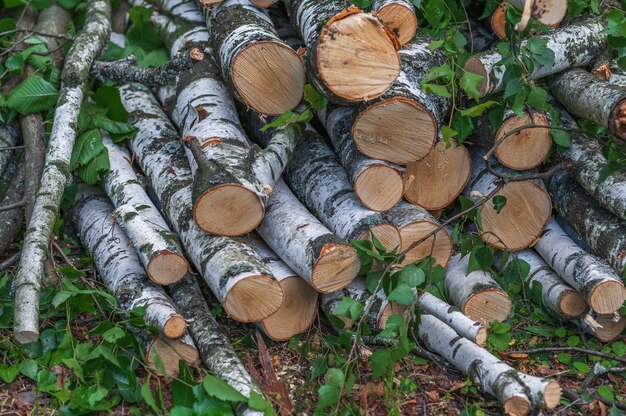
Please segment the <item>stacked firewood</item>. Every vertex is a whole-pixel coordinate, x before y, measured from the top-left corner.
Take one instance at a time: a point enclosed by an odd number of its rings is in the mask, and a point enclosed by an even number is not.
[[[574,164],[574,170],[557,172],[544,182],[534,173],[552,149],[549,115],[528,110],[522,118],[509,109],[497,130],[486,117],[477,121],[471,149],[440,139],[451,103],[447,98],[424,91],[422,81],[429,70],[446,62],[442,52],[428,48],[432,39],[417,33],[417,20],[410,0],[377,0],[369,11],[346,6],[343,0],[285,0],[286,14],[267,0],[159,0],[158,8],[139,0],[129,3],[151,8],[153,20],[174,60],[184,60],[187,69],[177,74],[174,84],[152,90],[139,83],[119,83],[120,98],[138,132],[127,149],[104,138],[111,166],[99,189],[82,187],[68,217],[94,260],[100,278],[125,308],[146,307],[145,320],[159,330],[158,337],[145,333],[147,357],[159,356],[169,374],[176,373],[179,358],[192,363],[200,360],[247,396],[256,388],[211,315],[192,266],[232,320],[255,323],[273,340],[285,340],[310,328],[320,307],[332,316],[345,296],[370,303],[366,322],[374,329],[383,329],[391,314],[405,314],[406,308],[389,302],[382,291],[371,294],[359,274],[361,263],[351,241],[376,239],[387,249],[406,253],[401,266],[429,257],[447,270],[444,284],[449,304],[425,292],[416,297],[416,305],[426,313],[419,321],[419,336],[425,346],[465,372],[482,389],[498,398],[508,414],[522,415],[559,404],[559,383],[521,374],[483,349],[489,323],[508,320],[513,305],[507,293],[487,271],[468,271],[468,258],[455,251],[445,215],[455,216],[453,204],[461,194],[476,202],[482,223],[477,228],[483,242],[531,265],[526,284],[540,288],[542,306],[557,318],[571,322],[603,341],[614,340],[626,326],[617,312],[626,299],[626,290],[619,275],[626,264],[626,182],[619,171],[600,183],[599,172],[607,164],[597,143],[575,134],[564,158]],[[588,20],[540,34],[555,53],[555,66],[534,68],[530,79],[550,77],[551,92],[563,106],[563,119],[569,123],[566,111],[604,126],[618,139],[626,139],[626,91],[618,79],[601,80],[585,70],[607,46],[602,20]],[[262,129],[268,118],[299,108],[307,81],[329,101],[312,124],[295,123],[269,130]],[[27,300],[16,310],[17,339],[24,342],[38,336],[37,315],[23,319],[20,314],[32,306],[34,278],[28,262],[38,262],[25,251],[15,299]],[[478,91],[484,96],[504,89],[498,49],[487,49],[469,58],[464,68],[485,78]],[[555,28],[564,17],[566,1],[536,2],[545,7],[532,17]],[[112,67],[98,62],[91,70],[99,79],[143,80],[110,71]],[[560,225],[568,223],[590,245],[591,252],[579,247]],[[495,28],[506,7],[524,8],[524,1],[513,1],[497,10],[491,23],[500,38],[507,35]],[[82,100],[80,85],[67,83],[67,105]],[[50,173],[51,189],[64,186],[65,175]],[[7,127],[0,138],[14,145],[16,133]],[[493,209],[497,197],[507,199],[503,209]],[[155,198],[150,197],[140,176],[144,174]],[[27,235],[25,246],[40,241]],[[153,76],[150,83],[165,84]],[[507,267],[498,260],[493,268]],[[72,117],[67,111],[56,119]],[[344,318],[345,328],[355,324]]]

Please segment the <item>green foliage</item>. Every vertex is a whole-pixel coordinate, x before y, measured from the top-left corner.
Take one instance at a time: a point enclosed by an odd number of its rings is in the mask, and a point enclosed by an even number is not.
[[[301,111],[288,111],[275,118],[269,123],[265,124],[260,130],[265,131],[271,128],[278,128],[289,125],[299,123],[305,123],[311,121],[314,116],[314,111],[321,111],[327,104],[327,99],[317,92],[311,84],[306,84],[304,88],[304,100],[309,105]]]
[[[37,75],[34,75],[29,77],[10,92],[6,102],[7,107],[23,115],[41,112],[54,106],[58,98],[58,91],[53,85]]]
[[[624,10],[612,9],[614,10],[609,11],[606,17],[607,25],[606,32],[608,35],[608,44],[611,50],[615,51],[617,55],[617,61],[620,67],[626,69],[626,16]]]

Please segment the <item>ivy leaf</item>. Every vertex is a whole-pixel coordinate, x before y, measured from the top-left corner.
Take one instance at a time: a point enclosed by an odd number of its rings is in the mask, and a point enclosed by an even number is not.
[[[475,74],[471,72],[467,71],[463,71],[463,75],[461,77],[459,81],[459,86],[471,97],[477,100],[481,97],[478,87],[479,87],[485,78],[481,75]]]
[[[388,300],[395,302],[401,305],[411,305],[414,300],[414,293],[412,288],[405,284],[401,283],[394,289],[392,291],[387,297]]]
[[[58,91],[54,86],[37,75],[31,75],[11,91],[8,96],[7,103],[7,107],[16,111],[22,115],[37,113],[55,106],[58,98]]]

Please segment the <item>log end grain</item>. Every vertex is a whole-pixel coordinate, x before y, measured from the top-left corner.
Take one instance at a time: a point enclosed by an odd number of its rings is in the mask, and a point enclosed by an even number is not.
[[[200,195],[194,206],[194,218],[198,226],[207,233],[228,236],[237,236],[249,233],[259,225],[264,216],[264,207],[258,195],[245,187],[235,184],[229,184],[212,188]]]
[[[555,380],[550,380],[546,385],[543,394],[544,402],[547,409],[553,409],[560,404],[561,395],[561,391],[560,384]]]
[[[293,276],[282,280],[280,283],[285,295],[285,301],[277,312],[265,319],[261,321],[261,325],[267,336],[276,341],[287,341],[293,336],[307,331],[313,323],[317,312],[318,292],[312,288],[309,284],[298,276]]]
[[[498,194],[504,196],[507,202],[499,214],[494,208],[492,199],[480,208],[483,228],[478,230],[484,242],[500,250],[518,251],[529,247],[535,243],[550,218],[552,209],[551,199],[546,191],[538,185],[530,181],[508,182]]]
[[[15,330],[14,332],[14,336],[17,342],[21,344],[26,344],[38,341],[39,337],[39,332],[37,331],[21,330]]]
[[[304,89],[305,77],[304,64],[295,51],[286,45],[277,41],[263,41],[253,43],[240,51],[234,59],[232,65],[231,74],[234,86],[247,105],[259,114],[279,115],[296,107],[302,98]]]
[[[578,292],[574,290],[566,290],[563,294],[559,300],[558,307],[559,311],[565,316],[569,318],[576,318],[584,315],[588,308],[587,304],[583,296]]]
[[[398,76],[400,71],[400,62],[394,43],[390,38],[381,22],[376,17],[366,13],[346,13],[345,16],[335,17],[323,29],[317,44],[317,72],[321,81],[333,94],[348,101],[355,102],[372,99],[382,95],[392,84]]]
[[[237,282],[227,294],[223,303],[224,309],[231,318],[240,322],[256,322],[265,319],[278,311],[284,301],[284,296],[283,289],[277,281],[269,275],[254,275],[243,279]]]
[[[473,342],[480,347],[484,347],[486,343],[488,332],[485,326],[481,326],[477,331],[475,338]]]
[[[559,26],[566,16],[568,8],[568,0],[538,0],[532,3],[532,17],[543,24],[553,28]]]
[[[395,169],[386,165],[376,165],[368,168],[359,174],[354,183],[354,189],[355,193],[364,206],[374,211],[386,211],[390,209],[394,206],[401,200],[403,191],[403,182],[401,174]]]
[[[488,88],[488,76],[487,71],[484,65],[481,61],[479,57],[475,56],[470,56],[466,62],[464,66],[464,70],[471,73],[484,77],[477,89],[481,97],[483,97],[489,93]]]
[[[250,2],[256,6],[256,7],[264,9],[271,7],[273,4],[277,2],[277,0],[250,0]]]
[[[495,154],[496,158],[505,166],[511,169],[518,170],[524,170],[531,169],[541,164],[548,154],[552,145],[552,137],[548,128],[528,128],[509,136],[503,139],[496,149]],[[515,129],[528,125],[535,125],[548,126],[549,124],[547,117],[539,113],[535,113],[531,115],[526,113],[523,118],[514,115],[506,119],[495,134],[495,143],[499,142],[505,136]]]
[[[529,414],[531,409],[531,405],[529,401],[526,397],[516,396],[507,399],[503,405],[504,411],[507,415],[514,416],[525,416]]]
[[[407,165],[404,174],[404,196],[407,200],[428,210],[440,210],[451,204],[462,191],[471,176],[472,166],[471,158],[466,148],[462,145],[446,148],[446,143],[440,142],[431,149],[427,156],[419,161]]]
[[[491,322],[502,322],[506,320],[510,314],[512,309],[512,303],[506,292],[499,289],[490,288],[485,290],[477,291],[469,297],[463,306],[463,313],[473,320],[481,323],[488,326]]]
[[[402,265],[406,265],[431,256],[435,259],[436,263],[445,268],[452,254],[452,241],[447,231],[443,229],[437,232],[434,237],[432,236],[427,239],[408,252]],[[417,221],[400,228],[400,232],[402,244],[401,249],[403,251],[409,248],[415,242],[420,240],[432,232],[439,227],[438,223],[430,221]]]
[[[180,337],[184,334],[187,325],[185,320],[183,316],[177,315],[170,317],[164,325],[163,329],[163,333],[167,338],[175,339]]]
[[[423,106],[412,100],[402,97],[393,97],[369,106],[359,113],[354,122],[352,129],[352,135],[357,146],[362,153],[371,158],[383,160],[393,163],[403,165],[420,160],[427,155],[434,145],[437,133],[437,127],[435,118],[432,113]]]
[[[415,35],[418,25],[417,18],[414,9],[409,4],[397,3],[389,3],[384,5],[377,11],[376,15],[383,23],[396,37],[400,45],[404,45],[410,42]]]
[[[611,342],[617,338],[626,328],[626,318],[622,317],[616,321],[614,320],[615,316],[612,314],[608,315],[599,315],[594,318],[599,327],[594,331],[594,335],[600,342]]]
[[[612,110],[610,118],[610,123],[609,128],[610,132],[618,138],[622,140],[626,140],[626,99],[622,99],[624,100],[619,101]]]
[[[506,39],[506,10],[508,6],[507,2],[502,2],[496,9],[493,13],[490,19],[490,25],[493,31],[499,39]]]
[[[366,240],[371,241],[371,235],[373,234],[383,246],[386,250],[390,251],[401,246],[401,239],[399,231],[395,226],[391,224],[379,224],[372,227],[368,230],[362,233],[357,239],[360,240]]]
[[[377,327],[374,329],[384,330],[387,322],[389,318],[393,315],[399,315],[406,319],[407,319],[410,312],[409,306],[396,304],[395,302],[389,302],[384,308],[381,312],[376,323]]]
[[[200,359],[198,350],[193,346],[176,339],[165,339],[158,336],[150,345],[146,353],[147,363],[150,368],[158,372],[161,366],[161,362],[166,375],[172,377],[176,376],[179,371],[179,361],[183,360],[187,363],[193,365],[197,365]],[[156,356],[160,362],[158,367],[156,364]]]
[[[155,255],[148,263],[147,268],[147,272],[150,279],[156,283],[162,285],[167,285],[172,284],[180,280],[186,275],[189,270],[189,265],[186,259],[178,253],[168,250],[162,250]]]
[[[326,244],[322,249],[320,254],[313,268],[312,277],[312,283],[314,288],[321,293],[331,293],[342,289],[353,281],[359,272],[360,266],[360,261],[355,249],[349,246],[334,244]]]
[[[590,294],[589,297],[589,306],[596,312],[600,314],[611,314],[618,310],[623,304],[626,299],[626,290],[621,282],[612,280],[609,280],[596,286]]]

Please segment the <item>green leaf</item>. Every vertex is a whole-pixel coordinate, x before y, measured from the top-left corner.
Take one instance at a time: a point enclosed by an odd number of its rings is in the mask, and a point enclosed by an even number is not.
[[[325,379],[325,384],[336,386],[340,388],[343,387],[345,379],[344,374],[340,369],[336,368],[331,368],[326,372]]]
[[[486,101],[486,102],[475,105],[467,109],[461,111],[461,116],[477,117],[483,114],[487,110],[494,106],[499,105],[498,101]]]
[[[470,135],[474,131],[474,126],[472,118],[468,116],[462,116],[460,112],[455,112],[452,119],[451,128],[458,132],[457,139],[457,143],[462,144]]]
[[[80,177],[86,184],[91,185],[96,185],[100,180],[100,174],[108,171],[110,167],[108,155],[106,148],[100,153],[86,165],[80,166],[78,170],[78,173]]]
[[[72,292],[71,292],[63,290],[56,293],[51,303],[54,308],[57,308],[73,295]]]
[[[487,271],[492,266],[494,258],[493,255],[493,250],[491,247],[480,245],[474,247],[471,252],[468,264],[467,272],[470,273],[477,270]]]
[[[372,369],[372,376],[374,379],[378,379],[389,372],[393,364],[390,351],[382,349],[373,352],[370,358]]]
[[[541,110],[545,109],[548,97],[548,93],[545,89],[538,87],[534,87],[536,88],[532,88],[527,98],[527,104],[531,105],[537,110],[541,111]]]
[[[335,314],[337,315],[346,317],[350,319],[354,322],[360,318],[362,314],[364,309],[364,305],[349,297],[344,297],[340,302],[336,310]]]
[[[26,359],[20,363],[19,368],[20,373],[34,380],[36,379],[37,369],[38,367],[36,362],[32,359]]]
[[[604,399],[609,401],[613,401],[614,399],[613,389],[609,386],[605,385],[602,385],[598,387],[597,391],[598,395]]]
[[[6,383],[12,383],[20,372],[20,369],[17,363],[16,363],[8,367],[4,366],[0,368],[0,379],[1,379]]]
[[[190,369],[184,361],[180,359],[179,364],[179,376],[172,381],[171,389],[172,393],[172,401],[174,406],[182,406],[190,408],[192,407],[195,400],[194,397],[192,386],[196,384]]]
[[[566,365],[570,363],[572,358],[570,353],[559,353],[557,356],[557,360],[561,363]]]
[[[387,297],[387,299],[401,305],[411,305],[414,300],[414,293],[412,288],[405,284],[401,282]]]
[[[618,341],[611,344],[612,352],[613,350],[614,354],[620,357],[624,356],[626,353],[626,345],[624,342]]]
[[[463,74],[459,81],[459,86],[471,97],[477,100],[479,99],[481,95],[478,88],[484,80],[484,76],[467,71],[463,71]]]
[[[323,96],[310,84],[306,84],[304,87],[304,99],[314,110],[319,111],[325,107],[327,103],[327,99]]]
[[[209,395],[224,401],[235,402],[245,402],[248,400],[245,396],[223,381],[211,375],[206,375],[203,381],[203,385],[206,392]]]
[[[116,326],[106,331],[102,334],[103,339],[108,342],[113,343],[119,339],[123,338],[126,334],[124,330],[121,328]]]
[[[161,413],[158,408],[155,401],[151,391],[150,382],[150,376],[141,387],[141,396],[146,404],[150,407],[154,414],[159,414]]]
[[[105,388],[101,386],[98,386],[96,390],[92,393],[90,394],[88,398],[88,402],[90,406],[93,406],[98,402],[106,397],[109,391]]]
[[[85,165],[106,149],[102,142],[102,138],[99,129],[91,129],[81,135],[77,139],[71,155],[70,166],[71,169],[75,169],[80,166]]]
[[[426,281],[426,277],[424,271],[413,264],[409,264],[400,271],[399,276],[399,281],[406,284],[410,287],[415,287],[419,286]]]
[[[506,197],[502,195],[497,195],[493,197],[492,202],[497,214],[499,214],[506,205],[507,201]]]
[[[571,147],[571,138],[569,133],[565,131],[557,129],[551,129],[550,132],[554,142],[558,145],[562,147],[567,148]]]
[[[422,87],[426,93],[433,94],[437,95],[442,97],[449,98],[452,96],[447,87],[441,85],[430,83],[424,83],[423,82]]]
[[[7,107],[14,110],[23,115],[37,113],[47,109],[53,108],[58,98],[58,91],[54,86],[37,75],[31,75],[11,91],[8,96],[7,103]]]
[[[332,406],[338,402],[340,395],[340,390],[337,386],[331,385],[322,385],[318,390],[318,396],[317,409],[320,410]]]

